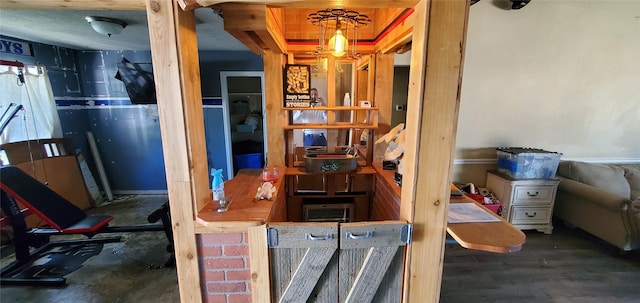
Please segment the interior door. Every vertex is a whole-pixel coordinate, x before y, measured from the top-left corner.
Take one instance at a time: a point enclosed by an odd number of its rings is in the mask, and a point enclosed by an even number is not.
[[[410,234],[409,224],[399,221],[383,221],[381,222],[333,223],[277,223],[269,225],[268,231],[271,277],[272,302],[399,302],[401,298],[404,249]]]
[[[231,179],[241,168],[261,168],[265,165],[267,147],[266,142],[266,129],[264,89],[264,72],[220,72],[220,79],[224,113],[225,141],[227,149],[227,164],[228,178]]]

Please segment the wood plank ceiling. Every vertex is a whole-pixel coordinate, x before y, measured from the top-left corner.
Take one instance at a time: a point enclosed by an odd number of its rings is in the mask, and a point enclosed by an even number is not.
[[[318,26],[308,21],[308,16],[320,10],[331,9],[326,7],[318,8],[282,8],[259,5],[232,3],[234,4],[222,4],[215,6],[220,9],[225,20],[225,29],[243,43],[254,52],[263,53],[266,49],[280,53],[292,53],[296,55],[309,54],[316,51],[320,34]],[[408,8],[342,8],[346,10],[352,10],[367,16],[373,21],[369,24],[359,27],[357,39],[358,43],[358,52],[364,54],[371,54],[381,50],[377,45],[381,41],[389,40],[389,36],[394,36],[393,32],[402,27],[405,20],[412,14],[412,10]],[[344,31],[350,41],[353,41],[354,33],[352,27],[348,33]],[[327,42],[334,30],[330,30],[325,36]],[[407,35],[398,35],[400,39],[407,39]]]

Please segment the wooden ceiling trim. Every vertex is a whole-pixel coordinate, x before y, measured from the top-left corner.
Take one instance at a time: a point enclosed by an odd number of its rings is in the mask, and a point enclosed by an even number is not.
[[[304,43],[288,42],[286,53],[291,53],[297,55],[305,53],[310,55],[317,51],[317,43]],[[371,54],[375,52],[375,46],[373,43],[363,44],[358,43],[356,50],[357,52],[363,54]]]
[[[383,0],[379,1],[375,0],[326,0],[322,2],[322,7],[339,7],[362,8],[413,8],[420,0]],[[275,7],[308,8],[318,8],[318,0],[272,0],[268,1],[244,0],[234,0],[235,3],[244,3],[263,4]],[[231,2],[227,0],[178,0],[181,7],[186,10],[194,9],[200,7],[205,7]],[[57,2],[65,2],[62,0],[54,0]]]
[[[386,29],[375,41],[375,52],[388,53],[392,52],[396,49],[406,44],[412,40],[413,27],[415,20],[414,9],[408,10]]]
[[[383,9],[379,8],[374,10],[376,10],[374,22],[372,23],[375,34],[374,40],[386,31],[392,24],[396,23],[398,19],[402,17],[408,10],[412,10],[414,8],[387,8]]]
[[[104,0],[100,1],[92,0],[41,0],[35,1],[13,0],[0,0],[0,7],[3,9],[26,9],[49,10],[130,10],[146,10],[146,5],[145,0]]]

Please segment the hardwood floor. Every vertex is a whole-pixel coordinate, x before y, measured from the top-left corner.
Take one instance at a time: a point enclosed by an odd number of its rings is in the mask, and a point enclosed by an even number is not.
[[[640,252],[621,253],[616,248],[581,230],[567,227],[560,222],[554,222],[554,230],[551,236],[535,231],[525,231],[528,239],[520,252],[509,254],[498,254],[464,249],[457,245],[447,245],[445,250],[444,269],[441,290],[441,302],[599,302],[640,302]]]

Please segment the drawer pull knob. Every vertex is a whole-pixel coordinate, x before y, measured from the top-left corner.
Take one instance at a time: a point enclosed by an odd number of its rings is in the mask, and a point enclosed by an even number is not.
[[[538,195],[540,193],[537,191],[533,193],[532,193],[528,191],[527,190],[527,195],[530,197],[534,197]]]
[[[314,236],[309,233],[305,233],[307,234],[305,235],[307,240],[316,241],[320,241],[333,239],[333,234],[331,233],[327,233],[326,236],[322,237],[323,236]]]
[[[366,234],[362,235],[356,235],[350,232],[347,232],[346,234],[347,238],[354,240],[361,240],[371,238],[373,235],[373,231],[367,231]]]
[[[537,212],[534,212],[533,215],[531,215],[527,212],[525,212],[525,214],[527,217],[532,218],[536,216]]]

